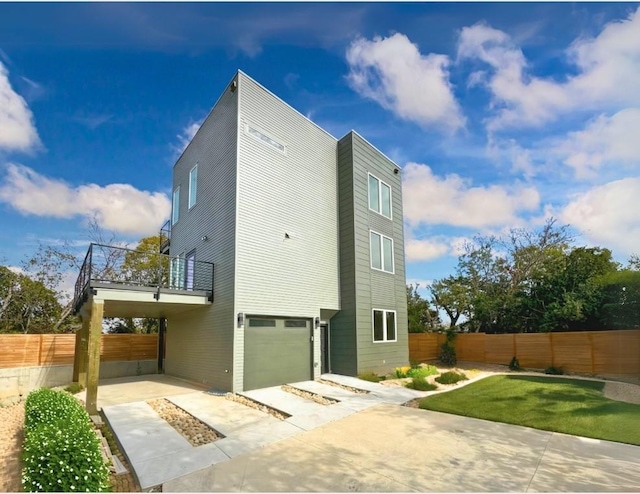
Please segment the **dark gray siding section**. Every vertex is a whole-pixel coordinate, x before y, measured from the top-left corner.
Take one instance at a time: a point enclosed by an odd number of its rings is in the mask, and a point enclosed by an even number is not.
[[[353,173],[352,156],[352,135],[350,133],[338,142],[337,151],[339,198],[340,268],[340,285],[341,309],[330,321],[330,354],[331,372],[349,375],[357,375],[356,318],[356,295],[354,217]]]
[[[356,329],[358,364],[358,372],[369,370],[383,372],[408,363],[408,333],[402,202],[401,173],[393,173],[397,166],[356,133],[352,131],[353,175],[354,241],[355,245]],[[371,269],[370,250],[370,233],[371,229],[394,239],[394,274]],[[368,208],[368,173],[390,185],[392,192],[392,219],[386,218]],[[397,331],[397,342],[373,342],[373,308],[396,311]]]
[[[235,244],[236,210],[237,116],[238,112],[237,91],[233,93],[227,88],[175,166],[173,172],[173,184],[180,187],[180,219],[172,228],[170,253],[175,256],[196,249],[196,259],[215,263],[214,304],[205,308],[183,313],[168,320],[166,366],[166,373],[202,383],[217,389],[231,390],[233,377],[233,352],[235,321],[234,308]],[[189,171],[198,164],[197,202],[189,211],[188,204]]]

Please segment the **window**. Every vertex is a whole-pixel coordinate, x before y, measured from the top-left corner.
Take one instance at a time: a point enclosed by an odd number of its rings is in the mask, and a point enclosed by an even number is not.
[[[394,273],[394,265],[393,260],[394,256],[393,241],[391,238],[385,236],[372,231],[370,233],[371,268],[391,273]]]
[[[191,170],[189,174],[189,197],[188,206],[190,210],[196,203],[197,197],[197,181],[198,165],[196,164]]]
[[[391,310],[385,310],[373,309],[373,342],[393,342],[397,341],[396,333],[396,312]]]
[[[248,134],[260,141],[270,146],[283,153],[285,153],[286,149],[285,145],[270,137],[265,134],[257,129],[247,124],[245,128],[247,134]]]
[[[303,320],[285,320],[284,325],[285,327],[294,328],[307,328],[307,321]]]
[[[252,327],[275,327],[276,325],[276,321],[272,319],[256,319],[252,318],[250,319],[249,320],[249,326]]]
[[[195,250],[194,250],[187,254],[185,261],[185,281],[184,285],[186,290],[194,290],[194,282],[195,260]]]
[[[179,219],[179,203],[180,187],[178,187],[174,190],[173,194],[172,207],[172,219],[171,224],[173,225],[177,223]]]
[[[374,211],[390,219],[392,218],[391,207],[391,187],[369,173],[369,208]]]

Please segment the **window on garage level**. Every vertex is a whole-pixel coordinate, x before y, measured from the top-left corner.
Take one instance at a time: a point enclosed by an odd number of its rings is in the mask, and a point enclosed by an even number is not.
[[[373,309],[373,342],[393,342],[397,341],[396,312],[392,310]]]
[[[371,267],[374,269],[381,270],[386,272],[393,273],[394,269],[393,259],[394,255],[393,240],[390,238],[378,233],[371,231],[370,234],[370,243]]]
[[[294,328],[306,328],[307,326],[307,321],[303,320],[285,320],[284,325],[285,327]]]
[[[374,211],[390,219],[392,218],[391,205],[391,187],[373,175],[369,174],[369,185],[368,189],[369,193],[369,208]]]
[[[252,318],[250,319],[249,320],[249,326],[252,327],[275,327],[277,322],[273,319],[258,319]]]

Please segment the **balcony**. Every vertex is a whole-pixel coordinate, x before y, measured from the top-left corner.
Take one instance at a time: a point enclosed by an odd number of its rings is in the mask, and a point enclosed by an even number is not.
[[[87,304],[96,297],[104,301],[104,317],[166,317],[193,307],[211,304],[213,299],[214,263],[179,257],[175,257],[155,252],[145,252],[114,246],[92,243],[88,250],[76,282],[73,305],[75,314],[81,313]]]
[[[171,221],[167,219],[167,222],[161,227],[160,232],[160,254],[168,254],[169,252],[171,233]]]

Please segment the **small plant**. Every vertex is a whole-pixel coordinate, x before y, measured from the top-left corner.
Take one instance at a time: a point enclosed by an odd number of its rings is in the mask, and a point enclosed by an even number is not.
[[[385,379],[371,371],[367,371],[358,374],[358,378],[362,380],[368,381],[376,383],[381,381]]]
[[[419,367],[421,363],[420,361],[413,358],[410,358],[410,366],[411,368],[415,368]]]
[[[416,390],[421,391],[431,391],[437,389],[437,385],[428,382],[423,378],[417,377],[413,377],[411,382],[408,382],[405,387]]]
[[[84,390],[85,389],[83,385],[79,383],[72,383],[63,390],[71,394],[76,394]]]
[[[426,365],[421,367],[409,369],[406,374],[406,377],[419,378],[423,379],[427,377],[432,375],[436,375],[440,372],[438,370],[435,366],[430,365]]]
[[[408,372],[413,368],[408,366],[404,366],[402,367],[395,368],[395,374],[396,378],[405,378],[408,376]]]
[[[466,375],[462,372],[448,371],[435,378],[436,381],[441,384],[455,384],[460,381],[468,379]]]
[[[22,483],[24,491],[39,492],[104,492],[110,490],[109,471],[102,457],[100,441],[92,428],[90,418],[78,400],[68,393],[44,388],[29,394],[25,403],[25,438],[23,452],[23,466]]]
[[[519,363],[518,359],[514,356],[511,360],[509,364],[509,369],[513,371],[518,371],[522,370],[522,368]]]
[[[545,374],[554,375],[563,375],[564,373],[563,368],[554,366],[550,366],[545,369]]]

